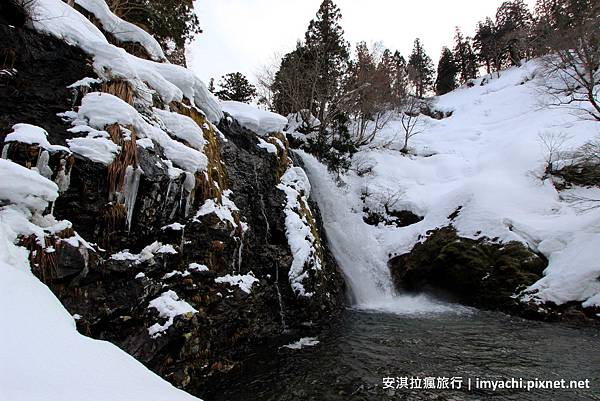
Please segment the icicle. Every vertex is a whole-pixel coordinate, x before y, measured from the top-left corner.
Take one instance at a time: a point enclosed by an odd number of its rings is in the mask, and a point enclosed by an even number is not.
[[[1,158],[3,159],[7,159],[8,155],[8,150],[10,146],[10,144],[6,143],[8,144],[5,144],[2,150]]]
[[[48,151],[45,150],[40,153],[39,154],[36,167],[40,175],[41,175],[46,178],[50,179],[53,173],[52,169],[49,168],[48,164],[50,157]]]
[[[173,179],[171,177],[169,180],[168,188],[167,186],[167,191],[165,197],[165,202],[167,202],[171,189],[172,183],[173,183]]]
[[[242,255],[244,243],[245,232],[243,229],[242,232],[240,239],[240,244],[238,248],[238,273],[242,272],[241,271],[242,261]]]
[[[59,170],[55,179],[55,183],[57,184],[60,193],[63,193],[67,191],[70,185],[70,178],[71,170],[66,174],[67,167],[66,165],[67,163],[65,159],[60,159],[60,166]]]
[[[139,184],[141,175],[143,171],[138,166],[135,170],[133,166],[128,166],[125,173],[123,194],[124,202],[127,212],[127,220],[128,232],[130,231],[134,209],[135,204],[139,188]]]
[[[50,212],[49,214],[53,216],[55,205],[56,201],[52,202],[50,204]]]
[[[186,201],[184,214],[186,218],[189,214],[194,197],[194,190],[196,186],[196,180],[194,174],[189,172],[185,172],[186,176],[183,187],[188,193]]]

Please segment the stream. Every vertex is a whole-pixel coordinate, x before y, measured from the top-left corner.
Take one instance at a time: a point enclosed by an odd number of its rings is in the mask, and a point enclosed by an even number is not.
[[[239,401],[252,399],[266,401],[409,400],[600,400],[600,331],[596,328],[578,328],[565,325],[529,321],[493,312],[471,311],[456,313],[401,315],[348,309],[339,324],[318,336],[320,343],[313,347],[296,350],[274,347],[261,350],[246,359],[237,375],[217,384],[204,399],[208,401]],[[541,389],[495,390],[475,389],[475,380],[505,380],[510,378],[530,380],[590,380],[590,389],[564,390]],[[463,377],[463,389],[384,389],[383,378]],[[471,390],[465,388],[470,377],[472,384]]]

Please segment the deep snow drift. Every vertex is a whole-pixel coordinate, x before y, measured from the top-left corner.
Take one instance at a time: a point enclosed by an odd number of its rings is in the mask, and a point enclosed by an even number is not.
[[[310,156],[303,156],[324,216],[332,247],[349,280],[357,303],[366,304],[389,292],[390,282],[387,261],[390,255],[406,253],[432,229],[449,225],[451,213],[462,207],[453,224],[461,236],[471,238],[490,237],[505,241],[518,240],[550,259],[545,277],[529,288],[534,293],[523,298],[562,304],[569,301],[583,302],[586,307],[600,304],[600,209],[584,211],[563,199],[550,179],[542,179],[545,168],[545,152],[538,135],[550,132],[569,135],[565,150],[579,146],[599,134],[597,122],[585,121],[565,109],[545,107],[537,76],[538,61],[532,61],[520,67],[503,71],[500,78],[478,79],[472,88],[465,87],[434,100],[433,108],[453,112],[451,117],[440,120],[423,117],[424,132],[410,140],[411,155],[402,155],[402,129],[399,121],[393,121],[382,130],[375,142],[354,156],[354,166],[371,166],[373,170],[362,177],[352,171],[342,177],[347,186],[333,190],[323,177],[326,173]],[[363,206],[373,210],[381,209],[386,203],[398,211],[407,210],[424,217],[422,221],[406,227],[368,225],[362,221]],[[600,189],[587,189],[588,196],[600,198]],[[568,193],[581,193],[582,188],[572,188]],[[359,270],[362,274],[349,274],[349,270]],[[331,212],[338,216],[328,221]],[[368,195],[364,204],[361,195]]]
[[[198,399],[176,388],[150,371],[128,354],[108,342],[93,340],[79,334],[76,329],[74,318],[69,314],[50,290],[31,273],[27,251],[16,244],[18,235],[35,235],[41,240],[45,233],[57,232],[71,226],[68,221],[57,221],[50,215],[42,216],[41,211],[58,197],[58,186],[34,171],[7,160],[0,159],[0,199],[10,203],[0,208],[0,304],[2,308],[3,329],[0,333],[0,400],[21,401],[56,401],[79,400],[96,401],[119,400],[135,401],[194,400]],[[47,247],[44,252],[53,252]]]

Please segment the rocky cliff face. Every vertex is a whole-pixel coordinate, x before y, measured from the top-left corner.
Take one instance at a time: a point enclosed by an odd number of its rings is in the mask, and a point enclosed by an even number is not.
[[[275,146],[276,153],[260,147],[258,136],[226,116],[217,127],[210,123],[201,110],[185,100],[166,104],[155,95],[141,103],[138,90],[126,80],[98,78],[88,54],[57,39],[29,30],[0,25],[0,63],[0,132],[3,157],[39,172],[59,185],[60,197],[46,212],[66,222],[61,231],[48,232],[42,242],[35,236],[21,238],[22,245],[28,248],[33,272],[46,283],[76,318],[78,329],[84,334],[115,343],[156,372],[181,388],[197,393],[213,373],[233,370],[239,357],[257,344],[282,333],[331,320],[344,304],[343,281],[328,250],[315,205],[310,204],[283,135],[276,133],[263,139]],[[169,145],[195,149],[192,138],[182,139],[181,125],[191,123],[201,132],[204,142],[200,148],[206,167],[195,172],[186,171],[173,157]],[[135,123],[104,119],[92,127],[92,117],[87,112],[93,99],[114,99],[119,106],[128,105],[136,114]],[[77,152],[70,139],[100,140],[114,151],[112,160],[104,161],[90,152]],[[15,135],[14,124],[27,123],[47,131],[47,143]],[[299,261],[298,243],[292,241],[291,222],[298,222],[305,231],[308,256]],[[169,137],[148,135],[157,127]],[[66,87],[85,78],[91,78],[71,90]]]

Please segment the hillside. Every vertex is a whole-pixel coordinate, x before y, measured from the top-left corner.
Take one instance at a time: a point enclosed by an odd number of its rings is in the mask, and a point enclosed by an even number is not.
[[[438,119],[424,116],[419,123],[422,133],[411,139],[409,155],[401,153],[404,132],[399,119],[392,120],[380,133],[372,144],[360,150],[353,158],[353,170],[340,178],[345,184],[337,188],[322,166],[308,154],[303,156],[323,213],[327,231],[339,262],[347,275],[358,304],[394,310],[393,291],[388,264],[389,257],[408,254],[417,243],[424,243],[432,231],[452,226],[459,237],[505,244],[515,241],[547,260],[547,268],[533,281],[513,294],[522,302],[563,305],[573,302],[593,310],[598,305],[600,290],[598,257],[600,209],[583,210],[580,203],[569,201],[569,195],[583,195],[592,199],[600,199],[600,190],[596,187],[587,188],[575,186],[559,191],[552,178],[545,176],[548,154],[540,137],[549,133],[563,134],[567,139],[561,151],[573,150],[598,136],[597,122],[583,119],[566,108],[549,107],[540,86],[539,61],[534,60],[520,67],[501,71],[500,78],[485,76],[474,81],[472,87],[465,86],[433,100],[431,108],[448,117]],[[405,211],[418,217],[399,228],[397,217]],[[379,220],[366,224],[370,215],[379,215]],[[485,279],[494,280],[494,271]],[[365,275],[370,277],[369,284],[365,284]]]

